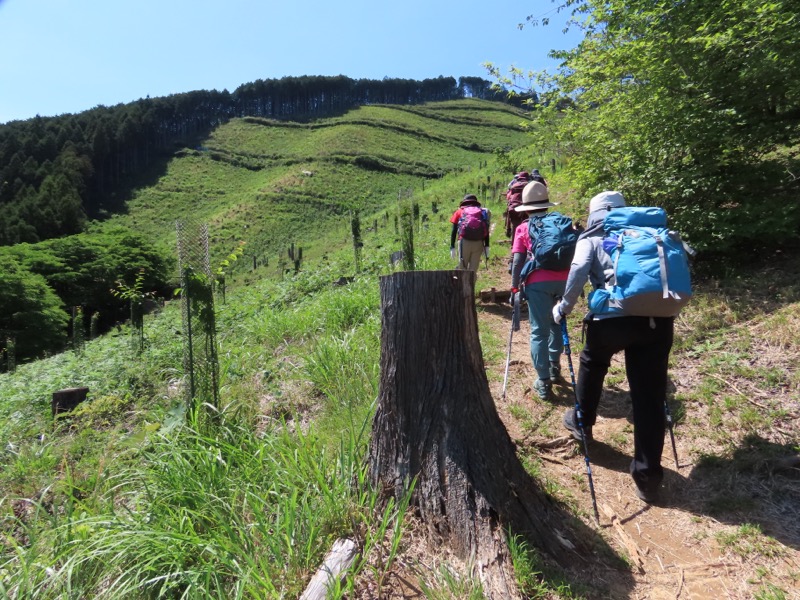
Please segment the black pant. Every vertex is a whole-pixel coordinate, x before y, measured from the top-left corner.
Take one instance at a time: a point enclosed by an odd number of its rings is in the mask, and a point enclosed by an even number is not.
[[[674,319],[627,316],[588,321],[586,329],[585,347],[581,353],[577,386],[577,396],[584,415],[584,423],[588,427],[595,423],[604,380],[614,354],[624,349],[626,371],[633,408],[634,442],[634,456],[630,469],[631,475],[641,490],[655,491],[663,478],[661,459],[666,425],[664,406],[666,398],[668,361],[673,339]]]

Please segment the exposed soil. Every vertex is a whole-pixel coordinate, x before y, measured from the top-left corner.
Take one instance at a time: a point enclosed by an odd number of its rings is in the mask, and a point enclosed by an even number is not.
[[[666,473],[659,503],[650,506],[637,498],[628,469],[632,453],[632,414],[621,355],[616,357],[608,376],[589,452],[600,521],[597,531],[629,564],[631,569],[615,582],[613,572],[598,574],[598,587],[619,598],[687,599],[694,598],[755,598],[760,591],[764,598],[800,598],[800,463],[797,458],[800,424],[800,400],[796,384],[762,389],[750,379],[727,378],[711,373],[711,379],[721,380],[720,404],[728,394],[745,398],[746,409],[771,420],[771,431],[754,434],[735,430],[737,419],[730,418],[730,430],[722,434],[710,423],[707,403],[693,400],[695,391],[710,375],[702,366],[707,353],[674,355],[670,371],[672,411],[681,418],[674,428],[677,467],[668,435],[662,455]],[[575,403],[567,356],[562,356],[562,381],[555,385],[553,401],[543,402],[530,390],[535,376],[530,362],[529,331],[524,309],[521,330],[513,336],[506,398],[502,400],[502,376],[506,362],[487,364],[491,390],[500,414],[520,450],[538,459],[545,479],[555,482],[557,495],[574,504],[586,523],[595,522],[582,450],[561,425],[562,414]],[[510,331],[510,305],[485,306],[479,316],[481,329],[507,341]],[[756,344],[751,350],[753,364],[769,364],[781,369],[797,369],[796,354]],[[580,316],[569,321],[573,368],[576,374],[581,343]],[[783,591],[785,596],[769,595],[770,585]],[[676,326],[678,336],[687,325],[679,320]],[[776,417],[778,410],[786,410],[786,416]]]
[[[725,359],[719,344],[701,352],[672,352],[670,405],[676,418],[675,437],[676,466],[669,435],[665,441],[663,459],[666,475],[658,504],[647,504],[637,498],[628,470],[632,451],[631,409],[621,355],[616,358],[608,375],[589,451],[600,522],[595,523],[583,452],[562,426],[562,414],[575,403],[567,357],[562,355],[562,380],[555,386],[552,400],[542,401],[530,390],[535,377],[529,353],[529,329],[525,307],[520,331],[513,335],[507,390],[503,400],[503,380],[510,329],[511,307],[507,304],[479,303],[479,325],[483,344],[503,342],[502,352],[484,352],[491,392],[499,412],[522,457],[538,466],[543,485],[598,533],[599,538],[621,558],[616,568],[607,568],[613,557],[598,557],[597,566],[574,581],[573,594],[584,598],[689,599],[800,599],[800,397],[797,374],[798,336],[781,348],[739,327],[751,368],[790,375],[771,382],[708,368],[709,357],[716,351]],[[411,528],[393,572],[377,592],[373,582],[363,598],[422,598],[419,581],[449,559],[444,548],[433,549]],[[579,317],[569,321],[573,365],[577,376],[581,337]],[[478,281],[507,281],[504,261],[496,258]],[[716,404],[730,406],[730,417],[719,421],[712,409]],[[798,318],[795,310],[785,327],[797,334]],[[679,318],[675,334],[685,334],[691,325]],[[756,424],[750,428],[740,426],[749,419]],[[735,343],[736,331],[724,342]],[[573,583],[569,574],[564,574],[566,583]]]

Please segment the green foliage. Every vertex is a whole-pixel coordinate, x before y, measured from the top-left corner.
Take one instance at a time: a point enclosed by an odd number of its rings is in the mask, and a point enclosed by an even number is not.
[[[45,352],[60,349],[66,341],[67,325],[69,319],[62,303],[41,275],[31,272],[23,267],[11,257],[0,255],[0,334],[3,338],[10,337],[14,338],[16,356],[20,359],[27,359],[40,356]]]
[[[82,358],[70,352],[21,366],[16,374],[0,374],[0,437],[11,449],[0,456],[0,535],[0,590],[13,597],[59,598],[68,596],[116,598],[297,596],[335,537],[352,536],[372,559],[358,561],[339,592],[352,595],[360,572],[385,579],[401,549],[406,497],[383,505],[378,491],[366,485],[365,458],[378,381],[380,312],[377,275],[390,272],[389,255],[401,240],[389,227],[363,231],[362,271],[345,285],[331,284],[353,267],[346,215],[354,205],[368,221],[383,218],[385,226],[400,212],[396,191],[414,184],[414,176],[360,171],[349,166],[326,182],[317,170],[310,179],[318,196],[304,204],[295,197],[270,207],[270,220],[308,233],[308,217],[319,215],[319,236],[307,250],[308,269],[276,279],[263,271],[243,272],[240,259],[227,265],[228,302],[216,308],[220,403],[214,421],[188,414],[182,400],[187,384],[181,365],[181,311],[170,301],[161,312],[145,316],[149,341],[140,356],[132,354],[125,329],[88,341]],[[403,111],[381,106],[379,114],[419,123],[442,138],[437,144],[454,148],[452,165],[475,165],[481,150],[463,150],[459,144],[485,129],[487,139],[521,136],[509,126],[495,127],[492,120],[518,120],[503,106],[471,103]],[[424,213],[427,206],[447,206],[486,178],[486,172],[470,173],[466,167],[427,184],[418,198],[414,240],[419,268],[450,268],[445,251],[450,224]],[[230,178],[216,182],[226,193],[213,195],[221,210],[210,223],[217,253],[247,234],[248,250],[266,248],[254,212],[226,222],[224,215],[257,188],[251,170],[223,165]],[[158,239],[171,225],[163,202],[141,212],[140,197],[132,202],[130,215],[95,227],[91,233],[103,238],[123,219]],[[177,210],[187,212],[188,189],[205,190],[215,181],[182,169],[208,157],[182,157],[163,180],[176,185]],[[53,390],[78,385],[90,387],[90,396],[80,408],[52,424],[48,399]],[[132,270],[109,269],[102,284],[112,301],[124,302],[107,288],[117,278],[130,290],[150,289],[148,282],[137,284],[142,266],[150,277],[150,266],[134,262]],[[13,249],[51,274],[65,269],[58,256],[34,246]],[[71,250],[86,246],[86,261],[97,261],[89,237],[78,237]],[[480,583],[459,583],[473,597],[480,597]],[[249,124],[256,131],[271,130],[271,136],[287,128]],[[219,130],[242,132],[243,121]],[[449,163],[442,148],[439,165]]]
[[[129,286],[122,281],[118,280],[115,282],[115,286],[111,291],[113,296],[128,301],[130,308],[130,320],[136,342],[136,347],[140,353],[144,347],[144,316],[143,303],[146,298],[152,294],[144,291],[145,269],[141,268],[137,274],[133,285]]]
[[[796,191],[796,159],[771,152],[779,145],[793,146],[799,141],[800,73],[797,8],[789,0],[767,3],[760,0],[728,1],[709,3],[634,2],[582,0],[570,3],[585,30],[585,38],[576,49],[553,54],[563,62],[558,74],[546,79],[545,107],[540,111],[534,143],[540,151],[557,147],[568,160],[567,178],[585,198],[602,189],[620,189],[634,205],[661,205],[669,211],[672,225],[681,230],[697,249],[729,250],[756,241],[777,244],[797,237],[800,215],[797,203],[788,201]],[[562,99],[572,100],[566,109]]]
[[[216,288],[220,291],[223,302],[225,301],[226,285],[226,278],[233,268],[236,262],[244,253],[245,241],[240,241],[236,248],[224,259],[216,267],[213,272],[215,284]]]
[[[543,562],[538,552],[532,548],[518,535],[509,535],[507,539],[514,569],[515,578],[520,590],[525,598],[542,600],[554,597],[561,598],[580,598],[581,596],[575,594],[567,583],[558,581],[559,577],[552,577],[555,582],[548,581],[543,572]]]
[[[23,244],[0,248],[0,260],[16,264],[15,272],[46,281],[47,291],[40,301],[37,294],[17,295],[25,293],[22,288],[10,288],[6,293],[24,312],[35,311],[37,303],[50,302],[49,298],[55,293],[64,307],[82,306],[84,313],[100,313],[103,326],[107,327],[115,321],[122,320],[130,309],[129,299],[118,294],[108,284],[112,281],[134,281],[142,272],[146,273],[139,283],[140,289],[164,289],[169,261],[139,235],[120,227],[107,228],[101,233],[92,232],[50,240],[37,244]],[[39,349],[31,355],[26,348],[19,356],[29,357],[46,350],[51,352],[59,349],[63,340],[47,332],[37,344]],[[50,330],[52,320],[47,318],[44,329]]]

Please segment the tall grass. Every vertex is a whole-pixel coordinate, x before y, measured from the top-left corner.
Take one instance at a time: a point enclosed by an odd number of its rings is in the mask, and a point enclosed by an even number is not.
[[[353,536],[361,552],[345,581],[331,593],[340,598],[354,593],[360,573],[367,572],[380,585],[398,555],[409,496],[386,503],[366,484],[365,457],[378,384],[380,326],[378,276],[390,272],[389,256],[402,242],[383,218],[400,210],[394,203],[364,217],[364,223],[380,222],[378,231],[365,231],[361,272],[345,286],[331,285],[341,276],[356,273],[350,244],[332,229],[311,248],[300,272],[282,279],[262,278],[266,271],[233,273],[224,304],[217,307],[221,394],[219,418],[213,423],[186,422],[182,390],[180,315],[177,305],[169,305],[159,314],[146,316],[144,351],[137,356],[128,345],[126,327],[88,343],[80,356],[70,352],[19,367],[16,373],[0,375],[0,440],[5,450],[0,456],[0,594],[13,598],[296,598],[336,537]],[[415,224],[414,239],[417,269],[448,269],[456,266],[449,260],[449,218],[464,190],[486,179],[486,173],[464,173],[442,179],[418,197],[423,214],[436,201],[443,211]],[[78,385],[90,387],[89,400],[74,413],[51,422],[48,397],[57,389]],[[135,204],[146,201],[153,230],[169,218],[149,196],[153,190],[134,200],[132,214],[144,219]],[[408,126],[422,127],[430,117],[407,111]],[[164,182],[190,176],[175,171]],[[280,403],[280,410],[268,410],[269,403]],[[208,197],[202,211],[214,205]]]
[[[79,597],[129,598],[172,597],[190,598],[297,597],[303,579],[297,576],[315,568],[324,547],[354,526],[354,505],[359,498],[352,483],[361,480],[364,439],[351,438],[352,446],[343,448],[339,457],[331,457],[314,432],[300,433],[283,429],[263,438],[232,418],[208,432],[185,426],[174,436],[156,436],[139,454],[137,464],[130,464],[109,478],[105,486],[107,512],[91,514],[76,500],[65,495],[62,513],[53,514],[42,529],[24,528],[29,538],[50,545],[48,553],[38,544],[14,543],[14,554],[3,567],[5,591],[13,597],[29,592],[40,598]],[[49,557],[43,569],[25,569],[35,558]]]

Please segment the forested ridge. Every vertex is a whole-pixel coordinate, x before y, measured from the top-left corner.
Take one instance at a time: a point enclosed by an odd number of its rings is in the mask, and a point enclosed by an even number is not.
[[[4,212],[0,227],[0,245],[35,242],[82,231],[87,220],[123,210],[120,187],[176,148],[191,144],[218,125],[236,117],[301,120],[339,113],[355,106],[371,104],[415,104],[468,97],[507,101],[505,95],[492,90],[491,82],[477,77],[441,77],[421,81],[391,78],[381,80],[355,79],[344,77],[304,76],[262,80],[244,84],[233,91],[197,91],[156,98],[148,98],[111,107],[100,106],[80,113],[10,122],[0,126],[0,208]],[[527,96],[514,99],[518,104]]]

